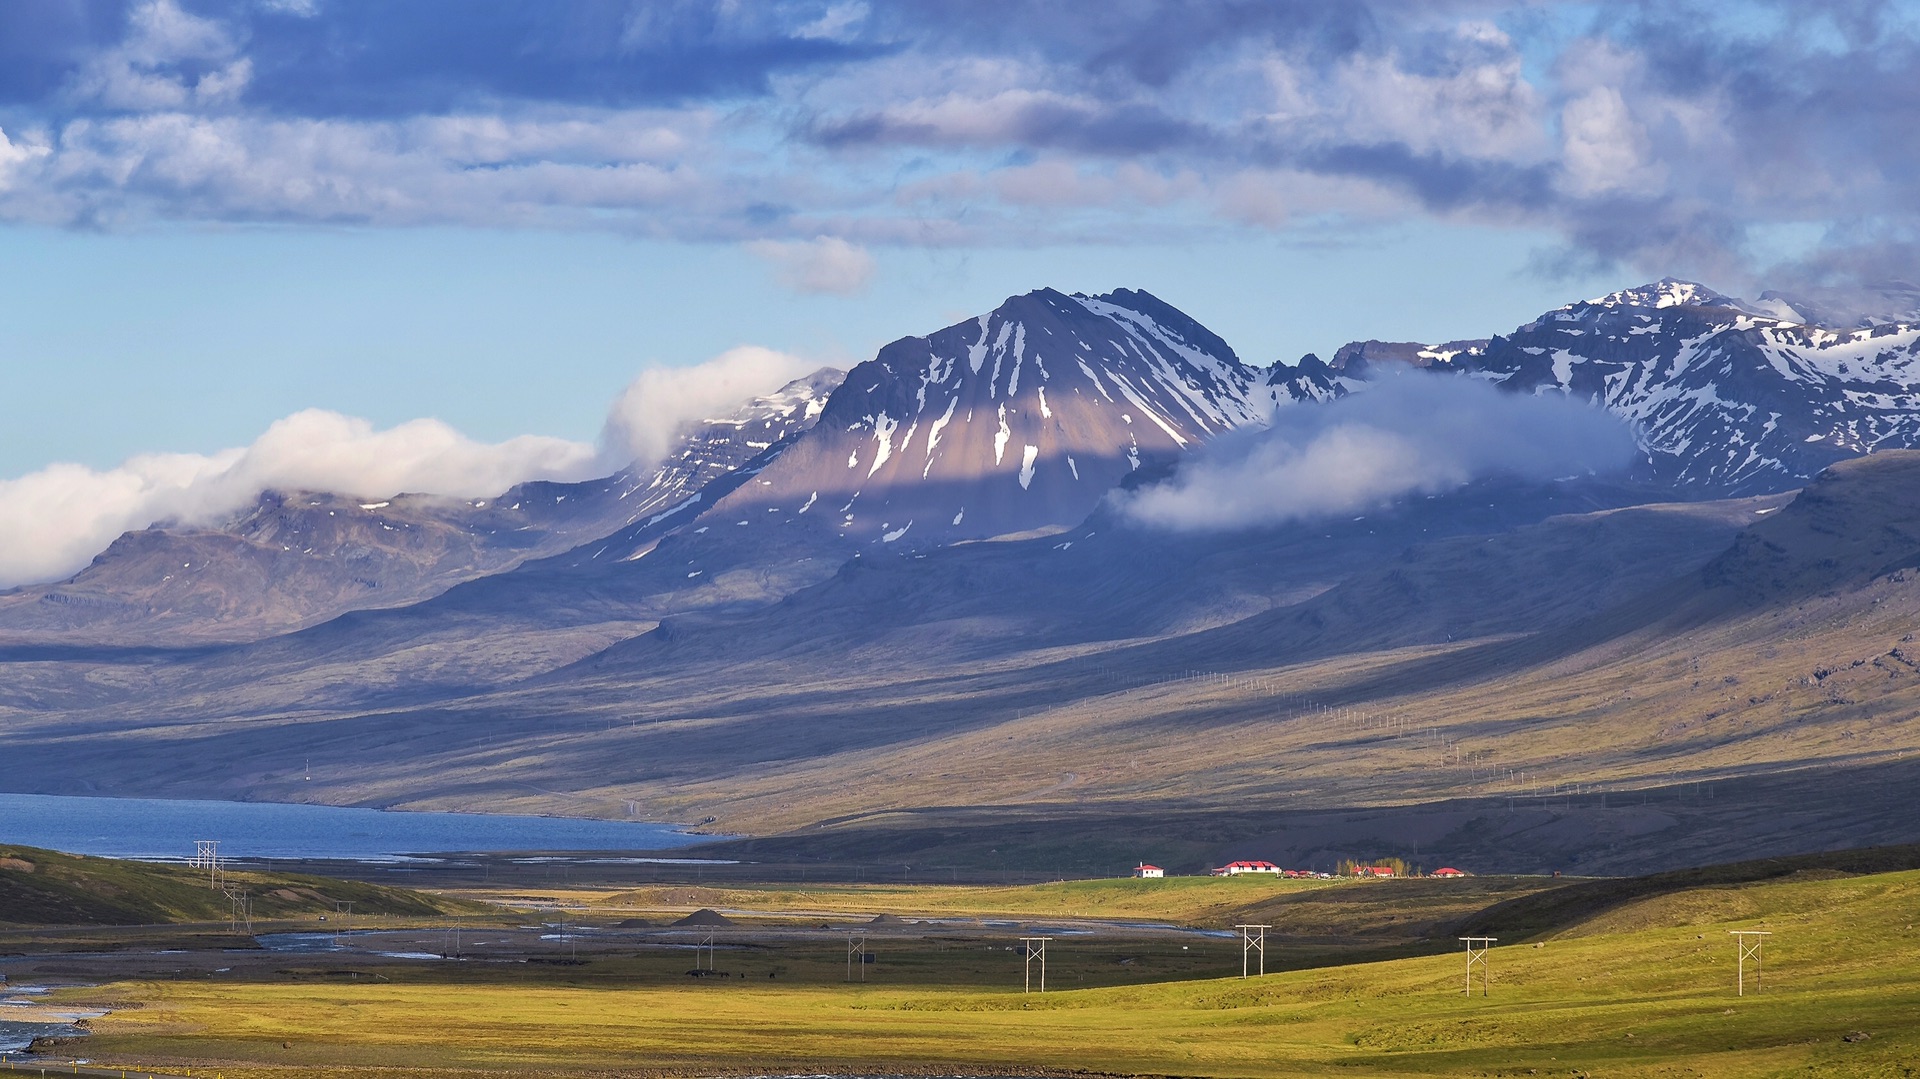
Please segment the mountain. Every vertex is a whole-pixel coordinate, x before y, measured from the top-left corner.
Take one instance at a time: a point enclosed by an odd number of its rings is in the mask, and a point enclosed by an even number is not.
[[[1753,306],[1756,312],[1789,321],[1838,330],[1854,330],[1892,323],[1920,323],[1920,285],[1902,281],[1894,281],[1863,289],[1817,288],[1791,292],[1765,291]]]
[[[55,633],[0,646],[0,701],[13,789],[291,799],[412,807],[710,818],[732,833],[786,832],[794,850],[901,849],[913,864],[943,864],[918,842],[991,860],[1013,849],[1045,866],[1088,834],[1262,838],[1305,827],[1367,845],[1474,854],[1477,868],[1660,868],[1695,853],[1911,838],[1904,756],[1918,749],[1920,587],[1911,506],[1920,505],[1920,453],[1792,438],[1823,413],[1882,410],[1894,432],[1913,417],[1861,388],[1902,381],[1912,333],[1899,325],[1842,332],[1784,321],[1687,283],[1668,281],[1561,308],[1505,336],[1439,348],[1376,340],[1268,372],[1246,366],[1214,335],[1148,294],[1031,292],[979,318],[889,345],[835,386],[831,375],[755,402],[752,418],[708,424],[702,447],[651,472],[453,508],[450,529],[491,513],[539,514],[510,563],[399,606],[359,608],[258,640],[148,634],[139,650],[67,647]],[[1357,513],[1210,533],[1154,531],[1103,501],[1113,487],[1153,482],[1220,433],[1369,386],[1365,375],[1405,365],[1527,392],[1588,396],[1644,424],[1650,450],[1640,478],[1529,483],[1495,477]],[[314,558],[380,520],[393,509],[280,497],[291,522],[221,536]],[[98,565],[167,575],[171,550],[137,558],[126,548]],[[1798,485],[1826,452],[1845,457],[1799,493],[1759,493]],[[126,542],[174,542],[165,527]],[[1274,849],[1324,848],[1295,835]]]
[[[122,535],[82,571],[66,581],[0,592],[0,638],[127,644],[250,640],[311,625],[350,611],[400,607],[424,600],[460,583],[511,569],[527,560],[553,556],[671,511],[773,446],[812,425],[843,373],[824,369],[719,417],[689,425],[666,461],[579,483],[531,482],[491,499],[461,500],[414,494],[375,499],[330,493],[266,491],[245,511],[210,526],[164,523]]]
[[[1845,331],[1775,317],[1693,283],[1668,279],[1563,307],[1486,343],[1456,342],[1443,346],[1365,342],[1344,347],[1330,365],[1310,355],[1294,366],[1277,365],[1268,378],[1300,400],[1323,400],[1364,388],[1366,375],[1383,360],[1489,380],[1516,393],[1563,393],[1601,405],[1633,425],[1645,455],[1636,476],[1689,498],[1783,491],[1797,486],[1836,462],[1879,450],[1920,447],[1920,322],[1887,322]]]
[[[897,340],[854,369],[828,402],[817,425],[766,465],[755,482],[736,489],[702,514],[702,521],[717,526],[806,527],[860,543],[905,541],[918,546],[1070,527],[1081,522],[1122,479],[1148,461],[1168,459],[1263,415],[1259,372],[1245,365],[1222,340],[1182,313],[1147,293],[1127,290],[1091,297],[1044,289],[1011,299],[992,312],[931,334]]]

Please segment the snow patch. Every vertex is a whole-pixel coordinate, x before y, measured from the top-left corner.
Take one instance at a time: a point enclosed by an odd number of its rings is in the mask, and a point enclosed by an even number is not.
[[[1034,466],[1040,448],[1034,445],[1025,445],[1023,452],[1023,458],[1018,479],[1022,489],[1028,489],[1034,475]]]
[[[898,421],[886,413],[882,413],[874,419],[875,435],[877,446],[876,456],[869,470],[868,476],[873,476],[886,462],[890,457],[892,452],[891,435],[898,427]]]
[[[929,474],[934,457],[934,452],[944,429],[952,419],[958,400],[957,393],[950,401],[943,415],[930,428],[927,444],[927,459],[923,474],[923,480]]]
[[[910,528],[913,522],[911,520],[898,529],[884,533],[881,540],[886,543],[891,543],[896,541],[903,537]]]
[[[971,371],[976,374],[980,371],[988,348],[989,324],[990,314],[983,314],[977,319],[980,330],[980,335],[977,341],[968,347],[968,358]]]

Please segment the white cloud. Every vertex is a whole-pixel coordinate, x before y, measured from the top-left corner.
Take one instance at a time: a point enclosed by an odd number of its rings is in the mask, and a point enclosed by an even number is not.
[[[1562,112],[1562,188],[1579,198],[1618,193],[1645,194],[1657,191],[1665,178],[1665,170],[1646,161],[1650,148],[1645,129],[1633,116],[1618,88],[1598,86],[1567,103]]]
[[[1289,58],[1269,56],[1259,66],[1272,94],[1266,119],[1280,131],[1313,140],[1400,143],[1415,151],[1459,158],[1532,161],[1550,151],[1542,95],[1524,74],[1522,59],[1513,42],[1495,28],[1481,23],[1468,23],[1422,42],[1429,48],[1424,68],[1417,68],[1396,51],[1357,54],[1343,61],[1324,79]]]
[[[1269,430],[1238,433],[1216,441],[1184,464],[1169,481],[1114,498],[1123,513],[1145,524],[1181,530],[1222,530],[1369,511],[1404,495],[1442,493],[1494,474],[1543,479],[1614,470],[1626,466],[1635,446],[1627,427],[1603,410],[1559,396],[1535,397],[1507,393],[1479,380],[1415,372],[1384,378],[1363,391],[1321,407],[1279,409]]]
[[[4,191],[12,184],[14,175],[28,163],[44,159],[51,153],[49,147],[30,139],[12,140],[4,130],[0,130],[0,191]]]
[[[96,470],[73,464],[57,464],[18,479],[0,480],[0,586],[60,578],[77,571],[121,533],[165,520],[210,524],[249,505],[264,489],[319,490],[375,497],[418,491],[466,498],[492,495],[526,479],[584,479],[597,461],[593,446],[555,438],[524,436],[493,444],[473,441],[439,420],[421,419],[378,431],[368,421],[321,410],[306,410],[277,421],[250,446],[209,455],[156,454],[133,457],[114,469]]]
[[[831,40],[851,40],[854,36],[853,32],[870,16],[869,6],[860,0],[830,4],[817,20],[796,29],[797,37]]]
[[[223,23],[186,13],[172,0],[148,0],[129,11],[127,37],[116,47],[99,52],[80,68],[67,87],[68,97],[83,101],[95,101],[110,108],[129,109],[179,108],[191,103],[206,104],[226,103],[236,98],[251,77],[251,63],[243,58],[201,77],[192,87],[174,66],[183,61],[219,61],[234,58],[239,46]]]
[[[625,388],[611,407],[601,437],[603,463],[616,468],[634,462],[647,466],[664,458],[675,436],[690,423],[727,414],[751,398],[771,392],[819,367],[796,356],[757,346],[740,346],[701,364],[683,367],[657,367],[646,370]]]
[[[104,471],[64,462],[0,484],[0,587],[64,578],[77,571],[122,533],[166,521],[213,525],[252,504],[264,490],[312,490],[375,498],[415,492],[463,498],[491,497],[530,479],[579,480],[616,470],[636,460],[648,465],[664,457],[675,435],[691,422],[731,412],[736,406],[815,370],[819,365],[769,349],[746,346],[691,367],[647,369],[612,404],[599,446],[552,437],[522,436],[495,443],[477,442],[437,419],[417,419],[382,430],[365,420],[314,408],[278,420],[250,445],[209,454],[146,454]]]
[[[774,265],[779,279],[785,287],[801,293],[853,295],[863,291],[871,279],[875,268],[874,259],[866,249],[838,237],[822,236],[810,241],[756,241],[748,245],[750,251]]]

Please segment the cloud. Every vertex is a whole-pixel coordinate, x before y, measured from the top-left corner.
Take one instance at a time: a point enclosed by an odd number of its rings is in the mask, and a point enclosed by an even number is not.
[[[1628,428],[1603,410],[1559,396],[1532,397],[1506,393],[1480,381],[1457,376],[1414,373],[1388,376],[1361,392],[1322,406],[1279,409],[1267,430],[1236,432],[1213,442],[1162,483],[1112,497],[1123,514],[1146,525],[1179,530],[1227,530],[1372,510],[1405,495],[1443,493],[1484,477],[1506,475],[1539,480],[1625,468],[1636,447]]]
[[[312,490],[375,498],[413,492],[463,498],[490,497],[530,480],[574,481],[607,474],[637,460],[646,466],[660,460],[687,423],[727,413],[755,396],[768,393],[820,366],[773,350],[746,346],[689,367],[647,369],[611,405],[599,446],[552,437],[522,436],[495,443],[477,442],[437,419],[418,419],[380,430],[365,420],[313,408],[276,421],[250,445],[209,454],[145,454],[103,471],[64,462],[15,479],[0,480],[0,587],[64,578],[81,569],[120,534],[164,521],[213,526],[249,506],[266,490]]]
[[[753,397],[767,394],[821,366],[786,353],[755,346],[740,346],[701,364],[683,367],[658,367],[647,369],[623,390],[611,407],[601,435],[602,463],[618,468],[636,462],[645,467],[661,460],[672,446],[674,437],[690,423],[725,415]]]
[[[532,478],[580,479],[590,472],[597,456],[592,446],[554,438],[524,436],[492,444],[473,441],[440,421],[423,418],[379,431],[368,421],[321,410],[306,410],[277,421],[251,445],[210,455],[155,454],[133,457],[114,469],[100,470],[61,463],[17,479],[0,480],[0,587],[60,578],[76,572],[121,533],[166,520],[209,525],[248,506],[265,490],[319,490],[379,498],[409,492],[465,497],[489,496]]]
[[[1920,24],[1902,4],[1759,0],[1751,4],[1540,5],[1524,0],[1313,2],[1306,0],[1057,0],[768,0],[764,3],[375,3],[368,0],[96,0],[87,4],[0,4],[0,219],[109,230],[173,221],[584,228],[698,241],[763,242],[796,288],[856,289],[863,273],[855,244],[994,245],[1110,241],[1115,236],[1227,237],[1247,225],[1353,235],[1385,218],[1426,217],[1557,235],[1563,247],[1537,264],[1603,266],[1704,278],[1729,291],[1912,279],[1920,239]],[[1815,237],[1784,253],[1768,237]]]
[[[874,260],[867,250],[837,237],[821,236],[809,241],[755,241],[748,246],[750,251],[773,264],[782,285],[796,292],[818,294],[854,295],[864,291],[874,274]]]

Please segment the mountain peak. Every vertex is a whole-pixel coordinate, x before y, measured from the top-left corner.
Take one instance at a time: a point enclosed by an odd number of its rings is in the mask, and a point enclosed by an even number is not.
[[[1700,284],[1671,277],[1666,277],[1656,282],[1618,291],[1563,308],[1564,310],[1582,306],[1611,308],[1626,307],[1662,308],[1682,306],[1735,306],[1732,300]]]
[[[1008,299],[990,312],[922,337],[903,337],[853,369],[828,402],[815,428],[707,514],[736,526],[801,522],[858,542],[939,542],[983,538],[1077,524],[1123,478],[1147,459],[1173,455],[1260,415],[1253,401],[1259,375],[1201,324],[1147,292],[1123,289],[1097,296],[1071,295],[1045,288]]]

